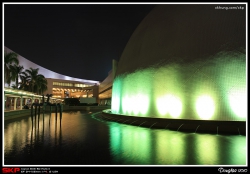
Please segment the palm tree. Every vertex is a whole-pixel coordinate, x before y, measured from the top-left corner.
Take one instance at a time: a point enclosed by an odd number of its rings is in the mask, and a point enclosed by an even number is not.
[[[10,77],[12,81],[15,81],[15,85],[14,85],[18,90],[19,82],[18,84],[19,78],[20,77],[22,73],[24,68],[23,66],[15,65],[10,65],[10,73],[11,71],[10,75],[11,73]]]
[[[27,80],[28,80],[31,91],[32,92],[36,92],[40,89],[41,81],[44,81],[40,79],[44,79],[46,80],[44,76],[42,74],[38,74],[39,68],[34,69],[32,68],[28,68],[30,69],[26,69],[25,72],[27,75]],[[46,87],[47,85],[47,80],[46,82]]]
[[[28,74],[27,76],[26,72],[22,72],[20,76],[21,82],[19,82],[19,86],[20,84],[19,89],[27,91],[30,91],[29,87]]]
[[[14,84],[13,83],[11,87],[14,89],[18,89],[18,87]]]
[[[11,82],[10,72],[11,74],[10,69],[10,65],[14,64],[18,65],[19,63],[19,61],[17,57],[18,57],[18,54],[17,54],[13,52],[8,52],[10,53],[5,52],[4,55],[4,81],[5,85],[7,83],[9,87]]]
[[[45,77],[39,76],[37,79],[35,87],[35,92],[36,90],[37,94],[41,94],[39,95],[43,94],[43,92],[47,90],[47,79],[46,81]]]

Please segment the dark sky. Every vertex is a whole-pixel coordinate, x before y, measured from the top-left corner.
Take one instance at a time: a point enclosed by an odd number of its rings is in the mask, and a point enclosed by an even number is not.
[[[125,46],[133,32],[143,19],[153,8],[157,4],[78,4],[17,4],[13,3],[11,4],[4,4],[4,45],[25,58],[41,66],[57,73],[73,77],[85,79],[102,81],[108,76],[108,72],[112,69],[112,59],[119,60]]]

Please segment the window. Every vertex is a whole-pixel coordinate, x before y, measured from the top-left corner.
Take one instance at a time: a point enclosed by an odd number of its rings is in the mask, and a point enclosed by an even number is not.
[[[53,82],[53,86],[65,86],[72,87],[73,85],[73,83],[69,83],[57,82]]]

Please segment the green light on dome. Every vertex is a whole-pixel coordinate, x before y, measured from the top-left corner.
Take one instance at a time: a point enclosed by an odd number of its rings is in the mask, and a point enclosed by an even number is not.
[[[121,92],[121,88],[122,84],[120,83],[122,83],[120,78],[116,78],[113,85],[112,94],[112,103],[111,108],[113,112],[118,113],[119,113],[120,109],[120,104]]]
[[[142,116],[146,114],[148,110],[149,104],[149,97],[148,95],[137,93],[139,94],[134,93],[134,95],[127,95],[122,98],[122,110],[124,114],[136,115],[140,115]]]
[[[141,68],[131,73],[123,74],[115,78],[112,90],[112,111],[121,114],[148,117],[171,118],[183,119],[224,120],[246,120],[247,114],[246,70],[245,54],[233,54],[229,53],[220,53],[212,57],[208,60],[204,62],[193,62],[189,64],[179,64],[175,63],[158,65],[146,68]]]
[[[229,102],[232,110],[237,116],[238,117],[242,118],[246,118],[247,114],[247,95],[245,90],[244,89],[240,90],[235,90],[231,89],[233,90],[229,90]]]
[[[140,93],[136,95],[132,98],[131,102],[132,100],[133,102],[131,104],[133,108],[133,114],[136,114],[134,115],[138,114],[145,115],[147,112],[149,105],[149,99],[148,95],[140,94]]]
[[[235,120],[246,120],[247,114],[247,95],[246,72],[246,55],[242,53],[238,52],[233,55],[224,55],[227,59],[220,64],[219,69],[220,70],[218,74],[220,84],[223,94],[224,98],[223,99],[226,104],[225,108],[226,107],[228,111],[229,118]]]
[[[148,116],[147,113],[148,113],[151,94],[151,92],[152,74],[150,69],[146,69],[148,70],[142,70],[129,74],[123,76],[123,83],[121,89],[120,88],[121,94],[121,110],[122,114],[134,115],[141,116]]]
[[[135,115],[145,115],[147,112],[149,104],[149,97],[145,95],[141,94],[133,95],[135,96],[130,96],[126,95],[126,96],[122,98],[122,110],[124,114]]]
[[[200,118],[204,120],[208,120],[211,119],[214,114],[215,110],[215,104],[213,100],[210,96],[206,95],[201,95],[203,96],[199,96],[196,101],[196,110]]]
[[[132,106],[130,101],[130,97],[126,96],[123,96],[122,101],[122,113],[125,114],[131,114],[132,109],[131,105]]]
[[[158,111],[162,117],[163,116],[166,115],[168,112],[168,108],[166,106],[166,101],[167,101],[165,96],[157,98],[156,103]]]
[[[169,114],[174,118],[176,118],[180,116],[182,112],[182,105],[181,101],[178,97],[170,95],[169,96],[169,100],[168,104],[169,108]]]
[[[182,111],[182,104],[179,98],[171,94],[168,94],[162,97],[159,97],[156,102],[157,102],[157,108],[159,113],[163,116],[167,115],[165,114],[170,114],[171,117],[176,118],[180,116]]]
[[[165,66],[155,69],[154,78],[154,87],[152,87],[156,90],[154,92],[155,104],[156,112],[158,112],[157,116],[161,117],[168,118],[180,118],[180,117],[182,113],[183,106],[182,101],[183,103],[183,95],[181,87],[182,86],[181,81],[181,77],[179,73],[180,69],[179,65],[175,64],[174,64],[170,66]]]

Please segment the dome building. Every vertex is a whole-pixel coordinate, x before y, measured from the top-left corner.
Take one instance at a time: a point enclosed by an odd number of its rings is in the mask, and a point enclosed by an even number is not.
[[[247,115],[246,61],[246,10],[234,9],[239,7],[232,5],[227,5],[228,10],[215,4],[211,5],[185,5],[181,4],[175,5],[167,5],[157,5],[144,19],[136,29],[127,44],[122,54],[117,67],[112,90],[112,102],[111,111],[113,116],[132,116],[135,118],[147,118],[154,119],[159,118],[153,123],[160,125],[163,120],[172,120],[179,122],[171,128],[175,129],[189,125],[193,125],[185,128],[195,130],[200,126],[205,125],[212,121],[218,121],[214,126],[218,130],[219,125],[228,127],[225,122],[232,124],[232,122],[241,123],[245,126]],[[193,124],[182,121],[205,121]],[[239,125],[232,129],[239,131]]]

